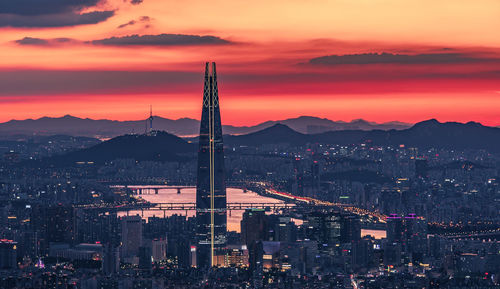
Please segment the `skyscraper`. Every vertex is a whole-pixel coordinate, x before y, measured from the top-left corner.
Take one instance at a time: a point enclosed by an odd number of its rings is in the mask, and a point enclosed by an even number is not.
[[[200,127],[198,161],[196,201],[197,231],[198,242],[197,255],[197,264],[199,267],[216,266],[222,263],[224,251],[226,244],[226,227],[227,223],[226,208],[226,190],[224,172],[224,161],[222,131],[219,104],[216,69],[215,62],[210,65],[207,61],[205,69],[203,100],[201,123]]]
[[[111,243],[104,244],[103,251],[102,270],[104,274],[108,276],[119,272],[120,258],[119,252],[119,248],[115,246]]]
[[[122,236],[121,240],[122,244],[121,250],[121,256],[124,258],[129,258],[136,257],[139,253],[139,247],[142,246],[142,218],[138,215],[134,216],[127,216],[121,218],[122,226]]]
[[[0,242],[0,269],[15,269],[17,268],[17,264],[16,260],[17,256],[17,242],[10,240],[5,239],[1,239]]]
[[[243,243],[248,247],[253,246],[256,241],[263,241],[267,240],[268,224],[267,216],[264,209],[247,209],[244,213],[241,222],[241,239]]]

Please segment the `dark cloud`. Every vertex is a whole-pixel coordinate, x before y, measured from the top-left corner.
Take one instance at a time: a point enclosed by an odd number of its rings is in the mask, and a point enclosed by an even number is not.
[[[69,38],[63,38],[45,39],[29,37],[23,37],[25,38],[14,41],[16,43],[20,45],[26,45],[43,46],[54,45],[68,43],[72,42],[76,42],[76,40]]]
[[[34,15],[59,14],[60,13],[78,11],[84,8],[92,7],[98,4],[101,0],[28,0],[3,0],[0,9],[0,14],[29,15],[29,16]]]
[[[137,5],[142,3],[144,1],[142,0],[131,0],[131,2],[130,3],[134,5]]]
[[[466,63],[488,61],[485,59],[461,53],[445,53],[423,54],[418,54],[412,55],[408,54],[376,53],[367,53],[365,54],[335,55],[324,56],[315,58],[309,60],[309,64],[320,65],[331,65],[354,64],[433,64],[456,63]]]
[[[114,15],[114,11],[96,11],[82,14],[74,13],[68,13],[27,16],[23,15],[4,14],[0,14],[0,27],[4,27],[8,26],[13,27],[53,27],[72,26],[88,24],[95,24],[106,20]]]
[[[128,22],[120,25],[116,28],[123,28],[125,27],[134,25],[140,23],[148,23],[153,19],[148,16],[142,16],[137,20],[131,20]],[[148,27],[149,27],[149,25],[145,25]]]
[[[124,27],[136,24],[136,21],[134,20],[132,20],[128,22],[120,25],[116,28],[124,28]]]
[[[96,11],[81,13],[82,9],[92,8],[104,0],[10,0],[4,0],[0,8],[0,27],[54,27],[71,26],[89,24],[95,24],[106,20],[114,15],[114,11]]]
[[[70,38],[60,38],[48,39],[28,37],[13,41],[19,45],[27,45],[40,46],[57,45],[69,43],[78,44],[108,45],[113,46],[136,46],[140,45],[149,46],[186,46],[209,45],[213,45],[230,44],[231,42],[215,36],[181,35],[183,34],[162,34],[158,35],[133,35],[121,37],[115,37],[98,40],[88,41],[85,42]]]
[[[151,46],[173,46],[180,45],[178,46],[187,45],[213,45],[230,44],[231,42],[215,36],[183,35],[185,34],[160,34],[158,35],[134,35],[119,37],[114,37],[98,40],[91,41],[90,43],[98,45],[130,46],[138,45]]]
[[[48,45],[49,42],[47,40],[38,38],[26,37],[25,38],[14,41],[18,44],[23,45]]]

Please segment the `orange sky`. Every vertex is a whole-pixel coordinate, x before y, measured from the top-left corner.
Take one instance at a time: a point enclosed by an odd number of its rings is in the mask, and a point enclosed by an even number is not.
[[[59,1],[49,0],[44,4],[55,3],[48,12],[34,4],[29,12],[26,8],[36,0],[19,0],[19,6],[0,7],[0,107],[2,111],[0,121],[70,114],[82,117],[119,119],[141,119],[147,116],[149,104],[153,105],[155,114],[170,118],[189,117],[200,118],[203,61],[216,61],[218,66],[222,119],[225,124],[250,125],[266,120],[311,115],[337,120],[366,119],[379,122],[395,120],[411,122],[434,118],[444,121],[478,121],[488,125],[500,125],[500,39],[498,32],[500,25],[500,0],[407,0],[294,0],[214,1],[186,0],[182,1],[148,0],[141,1],[105,0],[67,1],[85,3],[89,5],[57,7]],[[108,15],[94,21],[89,19],[101,13]]]

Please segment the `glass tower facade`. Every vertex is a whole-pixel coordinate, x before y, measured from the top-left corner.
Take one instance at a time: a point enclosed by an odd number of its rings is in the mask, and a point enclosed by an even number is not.
[[[223,140],[219,104],[216,69],[216,64],[207,62],[205,68],[202,115],[201,120],[199,142],[197,180],[196,200],[197,234],[198,241],[197,256],[197,263],[198,267],[218,266],[223,264],[226,244],[227,217],[226,204],[226,188],[224,172],[225,168],[224,163]]]

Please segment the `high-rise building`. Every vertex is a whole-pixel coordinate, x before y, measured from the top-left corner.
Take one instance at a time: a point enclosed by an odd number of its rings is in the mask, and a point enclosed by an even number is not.
[[[142,244],[142,218],[137,215],[135,216],[130,216],[122,217],[121,221],[122,223],[122,230],[121,241],[122,239],[121,255],[124,258],[126,258],[138,256],[139,248]]]
[[[271,219],[273,223],[269,225],[273,228],[271,233],[275,233],[270,236],[274,241],[285,242],[294,242],[296,239],[297,228],[294,223],[290,217],[282,216],[278,216],[274,215]]]
[[[190,267],[197,267],[196,257],[197,257],[196,251],[196,246],[192,245],[191,247],[190,245],[190,252],[189,257],[190,263]]]
[[[154,262],[158,262],[166,260],[166,249],[167,243],[165,239],[162,238],[152,239],[152,252],[153,260]]]
[[[343,243],[347,243],[359,241],[361,238],[361,226],[359,216],[354,214],[343,214],[341,217],[341,231],[340,235],[342,244]]]
[[[197,249],[197,264],[199,267],[216,266],[220,256],[224,254],[224,248],[226,245],[226,228],[227,224],[226,197],[226,189],[224,173],[224,158],[222,132],[219,103],[216,69],[215,62],[210,65],[207,61],[205,69],[205,73],[203,99],[202,114],[200,127],[198,161],[196,203],[197,231],[198,244]]]
[[[417,157],[415,160],[415,177],[418,178],[426,178],[428,175],[429,168],[427,159],[426,159],[422,157]]]
[[[303,195],[304,193],[304,171],[302,161],[300,158],[296,158],[293,163],[294,173],[294,180],[292,186],[292,193],[296,195]]]
[[[249,253],[248,249],[246,245],[229,245],[228,252],[228,265],[232,267],[248,267],[249,263]]]
[[[152,248],[149,246],[142,246],[140,247],[139,248],[139,269],[151,271],[152,269]]]
[[[65,243],[72,244],[74,240],[74,213],[73,208],[69,206],[64,206],[59,204],[54,206],[47,208],[47,239],[49,242],[60,243]]]
[[[268,231],[268,222],[267,217],[263,209],[257,209],[253,208],[251,209],[247,209],[244,213],[241,222],[241,239],[242,243],[249,247],[253,246],[253,243],[257,241],[263,241],[267,240],[266,236]]]
[[[1,239],[0,242],[0,269],[13,269],[17,268],[17,264],[16,260],[17,256],[17,242],[10,240],[5,239]]]
[[[321,185],[320,176],[320,166],[317,160],[314,160],[311,166],[311,180],[312,196],[317,197],[320,195],[320,183]]]
[[[401,244],[392,242],[388,242],[384,245],[384,249],[383,262],[385,266],[394,265],[392,266],[397,266],[401,264]]]
[[[92,243],[99,242],[103,244],[112,243],[115,247],[120,245],[120,220],[117,216],[116,212],[113,212],[106,214],[92,210],[75,209],[75,213],[76,243]]]
[[[119,271],[120,260],[119,251],[118,247],[117,247],[110,243],[104,245],[103,250],[102,270],[105,275],[110,275],[118,273]]]
[[[356,240],[351,242],[351,255],[352,269],[357,270],[363,267],[367,267],[371,265],[373,258],[373,241],[368,237]]]
[[[306,238],[318,242],[318,249],[323,252],[331,254],[334,254],[335,248],[339,247],[341,240],[341,216],[340,212],[334,211],[315,211],[307,215],[304,221]]]

